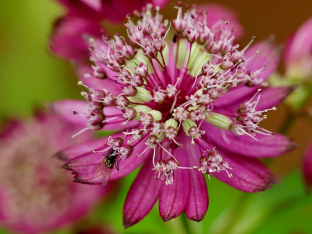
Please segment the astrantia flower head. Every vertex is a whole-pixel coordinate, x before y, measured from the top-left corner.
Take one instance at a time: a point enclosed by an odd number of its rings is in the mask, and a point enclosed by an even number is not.
[[[179,2],[178,6],[173,6],[177,11],[177,17],[171,21],[164,20],[157,7],[150,5],[135,17],[129,17],[126,26],[127,38],[117,34],[111,39],[104,35],[101,39],[89,37],[91,66],[79,63],[76,67],[81,77],[79,84],[87,89],[81,93],[86,101],[63,101],[52,104],[52,109],[61,114],[69,121],[85,124],[80,132],[92,130],[118,130],[119,132],[100,140],[83,144],[63,151],[60,155],[69,161],[63,167],[73,171],[76,182],[92,184],[104,184],[127,174],[145,162],[129,191],[124,208],[124,226],[128,227],[140,221],[150,210],[159,197],[160,216],[166,221],[176,217],[184,211],[189,219],[199,221],[203,219],[208,207],[208,197],[206,183],[203,175],[212,175],[238,189],[247,192],[254,192],[266,190],[274,181],[274,177],[268,169],[258,161],[257,157],[272,157],[283,154],[292,148],[292,143],[285,137],[271,132],[259,126],[260,122],[267,117],[267,112],[271,110],[290,92],[289,88],[268,89],[266,80],[270,73],[275,70],[278,60],[278,55],[273,44],[265,41],[250,48],[253,38],[249,44],[242,48],[235,42],[235,29],[222,13],[217,20],[209,18],[209,12],[184,6]]]
[[[71,136],[77,127],[59,120],[52,116],[40,113],[32,120],[22,122],[12,122],[6,132],[2,132],[0,136],[0,150],[1,154],[0,161],[1,193],[0,223],[6,227],[22,233],[42,233],[74,221],[80,218],[102,197],[108,192],[111,186],[107,187],[97,186],[91,188],[81,185],[71,183],[70,175],[59,170],[61,163],[56,159],[51,157],[56,151],[72,143],[78,143],[82,140],[90,140],[92,135],[86,134],[80,139],[69,140]]]

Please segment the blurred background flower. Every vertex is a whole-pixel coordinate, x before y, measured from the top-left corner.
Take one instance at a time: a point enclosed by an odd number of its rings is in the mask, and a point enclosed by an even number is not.
[[[1,208],[0,211],[0,223],[6,227],[24,233],[41,233],[73,222],[84,216],[95,205],[110,191],[112,185],[104,186],[94,186],[88,189],[85,186],[73,183],[69,174],[60,170],[61,162],[52,156],[56,151],[61,149],[68,145],[91,139],[91,135],[87,133],[82,135],[80,139],[71,139],[72,134],[77,130],[77,126],[66,123],[51,115],[39,112],[37,112],[34,118],[23,122],[17,121],[10,121],[0,136],[0,176],[2,179],[0,185]]]
[[[66,15],[59,18],[54,24],[53,30],[50,43],[51,50],[56,54],[64,58],[78,60],[88,59],[89,54],[88,49],[87,39],[90,35],[95,38],[101,38],[102,33],[106,31],[105,27],[100,26],[103,24],[119,23],[125,20],[127,14],[132,14],[134,10],[140,10],[150,2],[160,7],[164,7],[168,1],[166,0],[156,0],[152,1],[142,0],[135,0],[133,1],[125,0],[103,1],[93,0],[60,0],[58,1],[66,7]]]
[[[299,112],[286,134],[301,145],[297,150],[282,157],[270,161],[269,166],[279,177],[281,183],[268,192],[247,196],[213,179],[209,183],[209,198],[212,204],[206,217],[200,224],[187,221],[183,218],[174,220],[164,224],[160,218],[157,209],[152,209],[151,213],[139,224],[124,231],[122,225],[122,209],[126,194],[137,172],[131,173],[129,177],[123,180],[124,185],[119,193],[96,209],[91,218],[102,223],[113,226],[117,233],[264,233],[309,233],[312,229],[310,220],[312,207],[311,196],[305,196],[304,188],[299,170],[302,166],[303,158],[312,137],[311,121],[306,121],[306,117]],[[81,98],[79,94],[81,87],[72,85],[77,82],[77,78],[69,64],[49,55],[48,43],[52,23],[59,17],[66,14],[66,10],[54,1],[33,0],[16,2],[10,1],[0,1],[1,12],[0,17],[0,46],[1,50],[0,63],[0,109],[1,121],[4,117],[13,115],[24,116],[31,116],[33,104],[69,98]],[[252,36],[257,36],[257,42],[274,33],[277,44],[285,43],[288,36],[297,31],[300,27],[311,15],[312,2],[303,0],[293,1],[270,1],[221,0],[217,2],[235,11],[245,29],[245,34],[239,44],[247,44]],[[286,105],[279,105],[278,111],[270,113],[270,118],[263,123],[262,127],[275,131],[279,131],[289,115]],[[101,22],[111,35],[123,29],[123,25],[113,25],[105,22]],[[164,18],[170,19],[173,10],[169,7],[163,10]],[[72,229],[52,233],[75,233]],[[311,106],[311,99],[307,100],[305,106]],[[199,0],[193,2],[197,4],[208,2]],[[283,75],[284,67],[280,66],[279,70]],[[177,1],[169,1],[168,6],[172,3],[177,4]],[[7,230],[0,233],[11,233]],[[82,221],[80,225],[86,225]]]

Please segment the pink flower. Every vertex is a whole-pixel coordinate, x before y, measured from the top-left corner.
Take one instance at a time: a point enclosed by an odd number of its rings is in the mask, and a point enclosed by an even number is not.
[[[78,143],[82,140],[91,140],[90,134],[84,134],[80,140],[70,140],[70,137],[77,128],[77,126],[61,121],[53,116],[40,113],[34,119],[24,122],[12,122],[7,130],[0,135],[0,149],[1,153],[0,162],[0,175],[2,179],[0,185],[0,223],[6,227],[22,233],[41,233],[74,221],[86,214],[94,204],[110,190],[111,186],[107,187],[97,186],[91,188],[81,185],[71,183],[70,174],[59,170],[60,166],[60,162],[51,156],[58,150],[69,145],[69,143]]]
[[[81,125],[83,129],[74,136],[89,130],[114,130],[118,132],[105,138],[71,147],[61,151],[58,156],[68,161],[63,167],[72,171],[75,176],[75,182],[91,184],[105,184],[109,181],[123,177],[139,166],[143,165],[127,196],[124,207],[124,224],[126,228],[140,221],[150,210],[158,199],[160,215],[165,222],[176,217],[184,211],[189,219],[199,221],[203,219],[208,207],[208,194],[204,175],[213,176],[237,189],[246,192],[256,192],[268,189],[275,180],[271,172],[257,159],[263,157],[275,157],[291,150],[294,145],[287,137],[269,132],[258,125],[289,93],[293,89],[287,87],[269,88],[266,81],[269,75],[276,69],[278,62],[278,54],[274,45],[267,42],[263,42],[241,48],[236,44],[231,22],[221,17],[209,18],[209,12],[187,8],[186,14],[182,12],[182,3],[179,3],[177,17],[171,22],[164,20],[156,8],[155,14],[150,7],[140,14],[140,19],[133,21],[129,18],[126,28],[128,39],[116,34],[113,39],[89,38],[92,65],[77,63],[76,68],[81,80],[77,83],[87,88],[82,94],[86,101],[65,100],[50,105],[53,111],[60,114],[68,121]]]
[[[153,3],[160,7],[163,7],[167,4],[168,0],[155,0],[151,1],[145,0],[116,0],[112,1],[104,0],[105,1],[97,0],[57,0],[61,3],[66,6],[67,10],[66,16],[59,18],[54,25],[50,43],[51,50],[56,54],[64,58],[69,59],[79,60],[88,58],[88,45],[85,39],[86,35],[91,35],[94,37],[101,37],[101,28],[100,23],[104,20],[108,20],[114,23],[119,23],[126,18],[126,14],[131,14],[135,10],[141,9],[149,2]]]
[[[312,39],[311,41],[312,33],[312,18],[310,18],[298,29],[296,33],[291,36],[288,40],[285,47],[284,58],[286,69],[286,75],[289,79],[293,80],[297,79],[298,81],[301,80],[306,82],[311,81],[312,77]]]

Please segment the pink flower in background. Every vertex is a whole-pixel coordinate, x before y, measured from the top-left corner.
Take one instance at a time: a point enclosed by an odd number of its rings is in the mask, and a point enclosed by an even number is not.
[[[289,78],[293,80],[295,79],[303,81],[312,81],[312,39],[311,41],[312,35],[312,18],[310,18],[298,29],[296,33],[291,36],[285,46],[284,59],[286,69],[286,73],[285,75]]]
[[[307,151],[304,159],[303,166],[303,173],[306,184],[307,190],[309,192],[311,192],[312,186],[312,146],[310,146]]]
[[[57,0],[61,3],[66,6],[69,15],[73,15],[88,19],[93,19],[97,21],[102,21],[100,20],[106,19],[112,22],[116,23],[120,22],[124,20],[127,14],[131,14],[135,10],[141,10],[142,7],[146,6],[147,3],[151,3],[160,7],[164,7],[167,4],[168,0],[131,0],[133,1],[125,0],[66,0]]]
[[[22,233],[39,233],[56,228],[74,221],[86,214],[94,204],[95,204],[110,190],[111,186],[105,187],[101,186],[89,187],[82,185],[72,183],[70,174],[60,171],[61,163],[56,159],[51,157],[56,151],[71,144],[91,139],[91,134],[83,134],[80,139],[70,140],[72,133],[77,130],[76,126],[62,121],[50,115],[39,113],[34,119],[23,122],[12,122],[4,133],[0,134],[0,150],[1,154],[0,161],[0,174],[1,178],[0,189],[0,224],[6,227]]]
[[[112,0],[60,0],[58,1],[67,7],[67,15],[58,19],[54,25],[50,43],[51,50],[57,55],[67,59],[79,60],[88,59],[89,55],[88,50],[88,44],[86,38],[86,36],[90,35],[97,38],[101,38],[101,21],[106,20],[115,23],[119,23],[126,19],[126,14],[132,14],[134,10],[140,10],[148,3],[152,3],[160,7],[164,7],[168,1],[166,0],[155,0],[151,1],[145,0]]]
[[[289,83],[299,84],[297,89],[291,97],[291,99],[287,100],[290,106],[300,108],[308,101],[311,96],[312,84],[312,16],[292,35],[291,35],[286,44],[284,52],[284,59],[286,72],[285,77]],[[312,147],[310,146],[307,150],[303,163],[303,173],[306,184],[307,190],[310,191],[312,187]],[[310,116],[311,107],[306,109]]]
[[[269,42],[261,42],[251,46],[252,42],[241,48],[235,42],[235,30],[231,21],[220,11],[220,15],[210,18],[209,12],[187,7],[186,13],[182,13],[182,4],[179,2],[177,17],[171,22],[163,19],[159,12],[149,7],[134,20],[129,19],[126,25],[128,39],[116,34],[113,39],[89,37],[89,45],[91,66],[87,63],[76,63],[76,68],[81,80],[79,84],[87,89],[81,94],[87,101],[67,100],[51,104],[51,109],[68,121],[82,126],[80,133],[91,130],[113,130],[118,132],[106,138],[73,146],[59,152],[57,156],[68,161],[63,167],[72,171],[75,176],[75,182],[90,184],[105,184],[109,181],[121,178],[143,164],[142,168],[130,189],[124,205],[124,224],[126,228],[140,221],[150,210],[158,199],[160,215],[165,222],[176,217],[184,211],[189,219],[199,221],[203,219],[208,207],[208,193],[204,175],[213,176],[235,188],[245,192],[256,192],[268,189],[275,180],[273,175],[257,158],[272,157],[284,154],[293,148],[294,144],[286,137],[261,128],[258,124],[267,117],[267,112],[275,108],[293,89],[288,87],[270,88],[266,81],[270,74],[276,69],[279,59],[275,46]]]

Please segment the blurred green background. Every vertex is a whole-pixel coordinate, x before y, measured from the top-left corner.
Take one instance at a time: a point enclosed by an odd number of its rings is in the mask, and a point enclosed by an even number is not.
[[[210,206],[204,221],[197,223],[186,220],[183,216],[166,223],[161,220],[156,206],[146,218],[134,227],[124,230],[122,224],[122,207],[131,182],[135,178],[136,171],[121,181],[116,191],[117,197],[113,195],[107,199],[92,213],[75,228],[86,224],[94,223],[109,227],[113,232],[120,233],[235,233],[312,233],[312,197],[305,194],[301,179],[300,164],[305,148],[312,137],[311,128],[304,120],[299,118],[288,134],[301,144],[301,148],[286,156],[271,162],[271,168],[279,175],[280,182],[274,189],[258,194],[247,194],[237,191],[213,178],[207,182],[209,186]],[[52,24],[56,18],[64,13],[64,9],[52,0],[25,0],[21,1],[0,1],[0,89],[0,121],[11,116],[25,117],[31,115],[33,107],[41,106],[45,102],[71,98],[80,98],[80,89],[77,85],[77,79],[69,63],[52,56],[48,48],[48,40]],[[259,40],[275,34],[277,43],[282,43],[290,33],[295,31],[308,17],[312,16],[312,1],[305,0],[297,1],[242,1],[219,0],[217,4],[222,4],[236,11],[242,24],[246,29],[246,33],[242,43],[247,43],[254,34]],[[285,106],[281,106],[277,112],[270,114],[269,119],[265,124],[266,129],[278,131],[287,113]],[[168,18],[174,17],[177,12],[169,6],[164,15]],[[72,227],[68,226],[51,233],[72,233]],[[121,27],[110,26],[110,31],[118,31]],[[5,230],[1,233],[10,233]],[[199,3],[204,1],[194,1]]]

